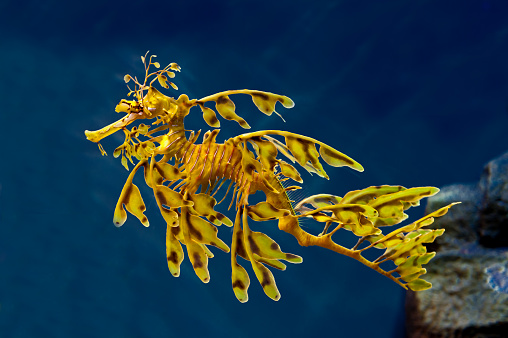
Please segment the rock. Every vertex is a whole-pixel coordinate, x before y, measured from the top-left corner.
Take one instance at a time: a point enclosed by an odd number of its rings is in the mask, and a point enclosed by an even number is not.
[[[482,193],[477,184],[471,184],[467,185],[461,184],[455,185],[442,188],[440,192],[428,200],[426,209],[426,213],[436,210],[452,202],[459,201],[462,203],[452,207],[444,217],[437,218],[431,228],[445,228],[445,234],[437,238],[433,244],[427,248],[430,251],[441,251],[457,249],[461,248],[466,243],[473,243],[477,242],[479,238],[478,233],[479,211],[482,204]]]
[[[508,220],[508,153],[488,163],[478,184],[460,184],[444,187],[439,194],[429,199],[426,211],[428,213],[454,201],[461,201],[462,203],[450,209],[447,215],[437,219],[432,228],[446,228],[445,234],[428,247],[428,251],[437,251],[437,255],[427,266],[426,280],[433,283],[432,289],[421,292],[408,291],[406,299],[406,324],[408,337],[508,337],[508,240],[507,236]]]
[[[508,152],[502,156],[488,163],[485,169],[479,185],[484,195],[482,209],[481,207],[479,230],[480,242],[483,246],[490,247],[508,247]]]

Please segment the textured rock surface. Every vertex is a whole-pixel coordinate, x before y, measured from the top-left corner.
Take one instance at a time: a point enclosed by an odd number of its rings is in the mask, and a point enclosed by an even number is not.
[[[462,201],[462,204],[456,206],[445,216],[436,220],[432,227],[446,229],[444,236],[438,238],[429,251],[437,250],[437,255],[428,265],[426,279],[433,283],[433,289],[420,293],[408,292],[406,302],[406,320],[408,337],[506,337],[508,330],[508,266],[508,243],[507,239],[508,217],[508,152],[506,154],[488,163],[478,184],[448,186],[443,188],[440,194],[428,200],[427,213],[454,201]]]
[[[488,247],[508,247],[508,152],[499,158],[488,163],[479,184],[481,190],[484,195],[480,213],[480,220],[478,232],[481,245]]]

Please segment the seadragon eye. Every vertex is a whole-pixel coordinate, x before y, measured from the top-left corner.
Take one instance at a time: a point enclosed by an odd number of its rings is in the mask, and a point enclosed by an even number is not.
[[[218,129],[204,133],[202,143],[197,143],[201,132],[187,131],[184,126],[184,119],[193,107],[199,106],[205,122],[212,128],[220,128],[220,122],[217,116],[237,122],[243,128],[250,129],[248,122],[236,113],[236,106],[230,97],[239,94],[249,95],[257,108],[268,117],[275,112],[278,103],[286,109],[295,106],[290,98],[278,94],[246,89],[225,91],[199,99],[189,99],[184,93],[176,99],[163,94],[152,85],[157,84],[164,89],[178,88],[170,81],[181,68],[175,63],[171,63],[163,68],[148,53],[141,57],[146,73],[143,82],[129,75],[124,76],[125,82],[134,86],[127,95],[135,97],[133,101],[122,99],[114,110],[128,115],[97,131],[85,131],[86,137],[95,143],[122,129],[126,139],[113,153],[114,157],[121,157],[122,165],[129,171],[129,162],[134,165],[122,190],[114,212],[113,221],[116,226],[122,226],[131,212],[145,227],[149,226],[141,191],[133,182],[134,175],[142,168],[146,185],[152,190],[158,207],[166,225],[166,250],[168,269],[177,278],[186,252],[196,275],[206,284],[210,279],[208,264],[216,249],[231,254],[232,286],[235,295],[240,302],[247,302],[250,277],[244,265],[249,265],[266,295],[274,300],[280,300],[280,295],[271,269],[285,270],[287,265],[281,261],[298,264],[303,262],[302,256],[284,252],[276,242],[266,234],[250,228],[249,219],[258,222],[278,220],[278,228],[294,236],[301,246],[319,246],[353,258],[390,279],[404,288],[419,291],[430,288],[431,284],[421,278],[426,272],[424,267],[436,254],[427,250],[426,244],[443,234],[444,230],[427,228],[436,218],[446,214],[455,202],[405,226],[394,227],[408,218],[406,210],[419,204],[420,200],[435,194],[440,190],[433,187],[406,188],[401,186],[382,185],[349,192],[343,196],[321,194],[308,197],[295,204],[287,195],[301,186],[288,186],[285,181],[303,182],[297,166],[324,178],[329,179],[322,162],[334,167],[348,167],[361,173],[363,167],[353,159],[328,145],[309,137],[279,130],[256,131],[236,136],[221,143],[217,142]],[[334,235],[340,231],[348,231],[358,237],[358,242],[350,249],[336,243]],[[300,227],[300,219],[306,217],[322,224],[321,234],[311,234]],[[263,192],[267,199],[252,206],[248,197],[259,191]],[[383,250],[377,258],[370,260],[362,256],[366,250]],[[233,228],[229,246],[224,240],[231,231],[224,231],[220,239],[219,227],[223,225]],[[129,129],[129,125],[139,119],[153,120],[150,124],[140,124]],[[397,267],[387,272],[381,265],[389,260]],[[216,209],[227,197],[231,198],[228,208]],[[234,218],[229,218],[226,211],[233,207]]]

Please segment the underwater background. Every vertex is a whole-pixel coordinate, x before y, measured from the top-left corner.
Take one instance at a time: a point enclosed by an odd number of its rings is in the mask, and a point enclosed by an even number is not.
[[[113,108],[127,94],[123,74],[142,74],[140,56],[150,50],[162,65],[175,61],[183,68],[174,80],[181,92],[195,99],[227,89],[257,89],[290,96],[296,104],[291,110],[278,109],[286,121],[259,113],[248,97],[235,99],[238,114],[245,118],[254,130],[281,129],[319,139],[361,162],[366,172],[327,167],[330,181],[302,172],[303,188],[294,199],[318,193],[342,194],[371,185],[438,186],[477,181],[486,162],[508,151],[508,2],[502,0],[422,1],[251,1],[247,0],[119,2],[0,1],[0,118],[3,144],[0,171],[0,337],[302,337],[319,336],[342,337],[404,337],[404,289],[352,259],[321,248],[299,246],[293,237],[278,230],[275,222],[255,224],[288,251],[303,256],[305,262],[274,273],[282,298],[277,303],[268,298],[253,278],[247,304],[238,303],[231,288],[230,256],[217,250],[209,263],[211,282],[203,285],[185,259],[179,279],[170,276],[165,259],[165,224],[147,187],[139,183],[152,226],[144,228],[132,215],[121,229],[112,225],[113,210],[128,173],[113,156],[102,157],[96,145],[86,140],[84,130],[96,130],[119,118]],[[234,122],[223,121],[219,141],[246,132]],[[186,119],[186,128],[209,130],[198,109]],[[101,142],[109,155],[124,140],[121,134]],[[221,226],[219,236],[228,244],[232,229]],[[409,214],[413,219],[424,214],[421,206]],[[316,224],[305,222],[305,229],[319,231]]]

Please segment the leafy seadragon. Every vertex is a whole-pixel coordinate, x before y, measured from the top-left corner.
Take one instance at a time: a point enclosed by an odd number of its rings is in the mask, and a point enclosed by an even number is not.
[[[343,197],[325,194],[311,196],[294,205],[287,192],[301,187],[282,185],[288,179],[303,183],[299,173],[293,165],[278,158],[279,151],[292,163],[296,163],[308,171],[329,179],[318,157],[329,165],[336,167],[346,166],[361,172],[364,168],[350,157],[315,139],[285,131],[267,130],[238,135],[222,143],[215,142],[220,129],[205,132],[201,144],[196,144],[201,131],[186,133],[183,121],[192,107],[199,106],[207,124],[215,129],[221,127],[215,111],[205,105],[214,101],[216,110],[224,119],[237,121],[244,129],[250,128],[247,122],[235,113],[235,105],[229,96],[236,94],[248,94],[261,112],[269,116],[274,112],[277,101],[287,108],[295,106],[290,98],[272,93],[246,89],[225,91],[196,100],[182,94],[176,99],[163,94],[152,85],[157,80],[162,88],[178,88],[170,81],[181,68],[174,62],[162,69],[153,55],[147,58],[148,53],[141,57],[145,70],[145,77],[143,82],[129,75],[124,76],[125,83],[134,82],[134,88],[127,95],[135,97],[131,101],[122,99],[116,107],[116,112],[127,113],[121,119],[97,131],[84,131],[88,140],[98,143],[102,154],[106,154],[99,141],[121,129],[125,134],[125,142],[112,153],[116,157],[121,156],[122,163],[128,171],[128,161],[134,164],[132,157],[136,158],[137,162],[128,177],[115,209],[113,222],[120,227],[126,220],[128,211],[139,219],[144,226],[149,225],[139,188],[133,184],[133,176],[143,167],[146,184],[152,189],[162,216],[167,223],[166,248],[168,267],[173,276],[179,276],[184,255],[183,244],[197,276],[206,284],[209,280],[208,261],[213,255],[208,246],[214,246],[226,252],[231,252],[232,282],[233,291],[240,302],[248,301],[249,274],[238,261],[238,256],[249,262],[266,295],[275,300],[281,298],[273,276],[267,266],[282,270],[286,268],[282,260],[292,263],[302,263],[301,256],[283,252],[275,241],[263,233],[251,230],[248,220],[262,221],[278,219],[279,229],[292,234],[302,246],[316,245],[353,258],[389,278],[406,289],[418,291],[430,288],[432,284],[419,277],[427,272],[423,267],[436,253],[426,251],[425,243],[430,243],[445,230],[424,229],[437,217],[445,215],[454,202],[410,224],[384,234],[380,228],[395,225],[408,218],[404,211],[419,204],[420,199],[436,194],[440,190],[433,187],[405,188],[401,186],[377,186],[349,192]],[[347,248],[334,242],[332,237],[340,228],[352,232],[360,238],[354,247]],[[214,208],[225,199],[232,187],[233,195],[229,208],[234,204],[236,211],[234,222]],[[300,228],[299,221],[304,216],[323,223],[323,231],[318,235],[313,235]],[[217,235],[221,223],[233,228],[231,250]],[[371,248],[383,249],[384,253],[372,262],[361,254]],[[249,205],[249,196],[261,190],[266,196],[266,200],[255,205]],[[127,129],[128,124],[141,119],[155,119],[151,126],[143,124]],[[217,203],[215,196],[225,183],[229,183],[224,197]],[[386,272],[380,265],[391,260],[396,268]],[[150,72],[152,66],[159,70]]]

